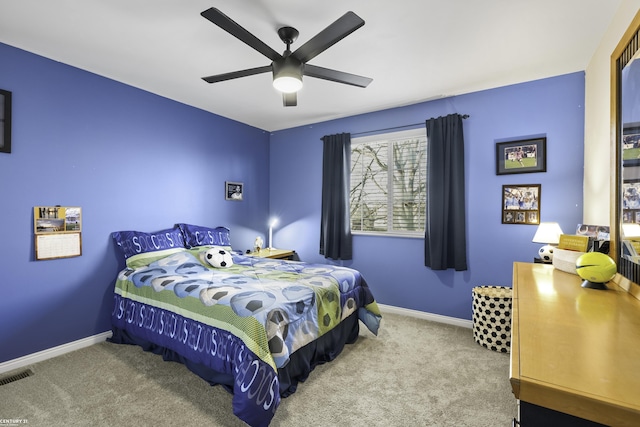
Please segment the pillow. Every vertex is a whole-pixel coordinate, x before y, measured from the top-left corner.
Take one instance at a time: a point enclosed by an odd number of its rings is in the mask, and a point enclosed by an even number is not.
[[[170,250],[172,252],[185,249],[184,238],[182,233],[179,227],[175,226],[173,228],[163,230],[153,233],[148,233],[136,231],[120,231],[112,233],[112,237],[117,245],[121,250],[124,256],[125,261],[136,255]]]
[[[188,224],[176,224],[182,232],[184,239],[184,246],[188,249],[199,246],[222,246],[230,248],[231,247],[229,229],[225,227],[220,227],[212,228]]]
[[[203,257],[207,263],[216,268],[227,268],[233,266],[233,260],[232,255],[230,251],[222,247],[217,246],[212,248],[205,251]]]

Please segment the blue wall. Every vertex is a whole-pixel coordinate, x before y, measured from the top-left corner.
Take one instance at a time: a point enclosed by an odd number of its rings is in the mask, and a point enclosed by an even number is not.
[[[232,243],[239,248],[250,248],[257,233],[265,233],[263,212],[268,210],[269,173],[268,164],[269,134],[265,132],[0,43],[0,88],[13,92],[13,145],[11,154],[0,153],[0,194],[3,230],[0,247],[0,362],[9,360],[109,330],[112,291],[115,277],[120,266],[110,235],[112,231],[130,229],[155,232],[182,221],[211,226],[224,225],[231,228]],[[34,261],[33,206],[58,205],[81,206],[83,215],[82,257],[56,260]],[[245,182],[244,202],[224,201],[224,180]]]
[[[0,88],[13,91],[13,153],[0,155],[0,195],[4,228],[0,245],[0,363],[109,330],[112,288],[117,271],[122,267],[110,237],[112,231],[128,229],[155,231],[180,222],[231,227],[234,248],[249,249],[256,235],[265,235],[268,214],[279,215],[281,224],[274,232],[274,246],[295,249],[304,261],[325,262],[318,252],[322,149],[321,136],[341,132],[360,132],[421,122],[428,118],[456,112],[471,115],[464,125],[466,143],[469,271],[463,272],[434,272],[423,266],[423,244],[420,239],[355,236],[353,261],[345,264],[361,270],[380,303],[466,319],[471,319],[471,287],[483,284],[510,285],[512,261],[531,261],[539,245],[530,243],[536,226],[500,224],[501,185],[542,183],[541,220],[557,220],[566,232],[571,232],[582,219],[582,194],[584,73],[573,74],[276,132],[268,133],[0,43]],[[34,261],[32,207],[55,204],[83,207],[82,257],[44,261]],[[495,176],[495,142],[544,135],[548,137],[548,173]],[[244,202],[224,201],[224,180],[245,182]]]
[[[583,182],[584,106],[584,72],[562,76],[326,122],[275,132],[271,138],[271,182],[270,205],[272,214],[280,216],[282,226],[274,233],[274,247],[295,248],[303,260],[324,262],[318,252],[321,196],[322,136],[342,132],[356,133],[422,122],[429,118],[455,113],[471,115],[464,123],[467,197],[468,272],[434,271],[424,267],[422,239],[354,236],[353,260],[343,264],[362,271],[379,303],[471,320],[471,290],[474,286],[490,284],[511,286],[513,261],[532,262],[540,245],[531,242],[537,226],[529,225],[502,225],[501,220],[501,193],[503,184],[541,184],[541,221],[558,221],[565,232],[573,235],[582,218]],[[547,136],[547,172],[496,176],[495,171],[495,142]]]

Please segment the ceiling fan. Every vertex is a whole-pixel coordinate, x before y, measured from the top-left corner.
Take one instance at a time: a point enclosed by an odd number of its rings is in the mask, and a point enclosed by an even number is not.
[[[291,45],[296,39],[299,33],[295,28],[286,26],[278,29],[279,38],[286,44],[286,51],[281,55],[213,6],[200,14],[219,27],[273,61],[270,65],[221,74],[202,78],[209,83],[213,83],[272,71],[273,75],[273,84],[276,89],[283,93],[283,103],[284,107],[297,105],[297,92],[302,86],[302,75],[360,87],[367,87],[373,79],[344,72],[307,64],[310,60],[362,26],[366,23],[357,15],[350,11],[345,14],[294,51],[289,50]]]

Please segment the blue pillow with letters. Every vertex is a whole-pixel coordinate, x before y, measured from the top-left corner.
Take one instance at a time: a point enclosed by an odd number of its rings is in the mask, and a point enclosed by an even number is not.
[[[132,257],[140,258],[139,255],[146,254],[153,254],[155,256],[165,255],[176,251],[185,250],[184,238],[181,230],[177,225],[172,228],[150,233],[135,231],[118,231],[112,233],[112,237],[122,252],[127,265],[131,267],[130,263]]]
[[[176,225],[181,229],[183,234],[185,247],[188,249],[200,246],[221,246],[229,248],[231,247],[229,229],[225,227],[219,227],[213,228],[195,225],[181,223]]]

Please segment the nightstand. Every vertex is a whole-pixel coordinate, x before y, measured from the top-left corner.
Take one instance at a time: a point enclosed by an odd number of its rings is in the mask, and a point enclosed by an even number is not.
[[[282,259],[291,260],[294,258],[295,252],[294,250],[282,249],[272,249],[264,248],[257,252],[250,252],[246,255],[265,258],[278,259]]]

